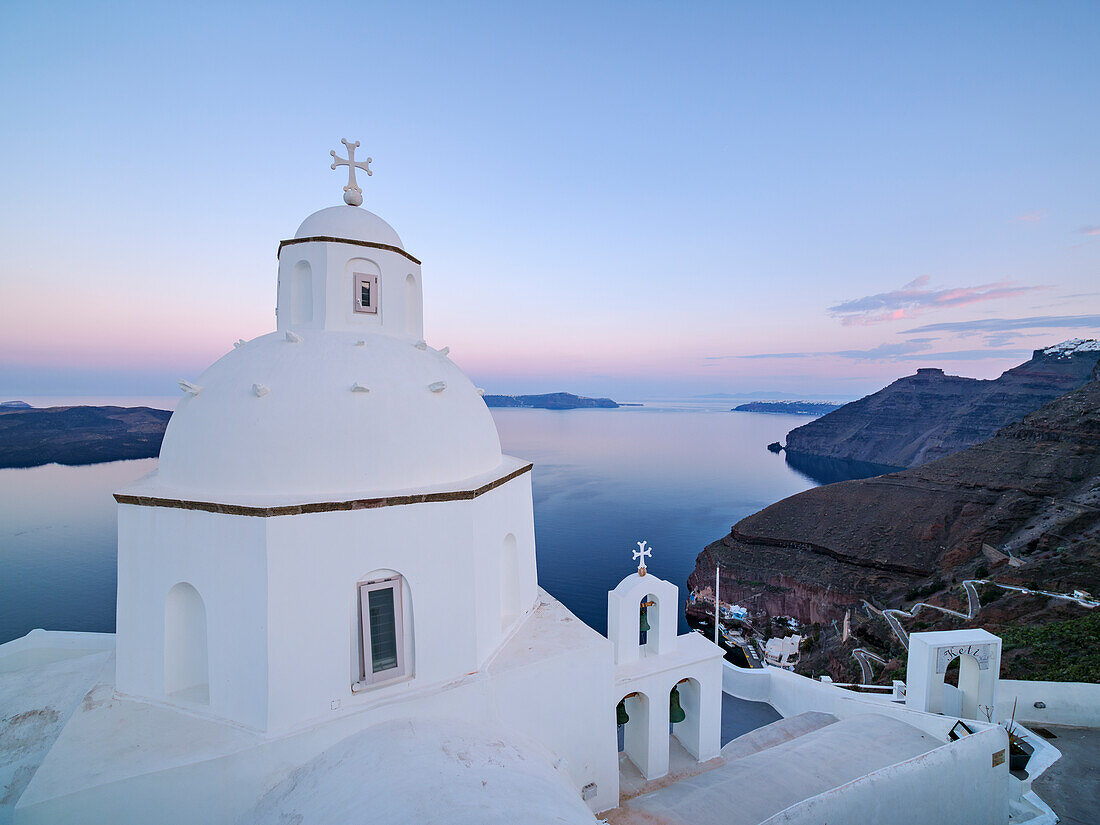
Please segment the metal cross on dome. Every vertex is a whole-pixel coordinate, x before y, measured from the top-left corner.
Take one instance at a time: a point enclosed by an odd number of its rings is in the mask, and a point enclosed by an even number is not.
[[[646,573],[645,559],[652,556],[651,549],[647,549],[647,541],[638,541],[638,550],[633,550],[633,558],[639,561],[638,574],[643,577]]]
[[[338,157],[335,151],[329,150],[333,160],[330,168],[336,170],[338,166],[347,166],[349,175],[348,185],[344,187],[344,202],[350,206],[359,206],[363,203],[362,191],[357,183],[355,173],[356,168],[363,170],[369,177],[373,174],[368,165],[373,161],[368,157],[365,162],[356,161],[354,157],[355,149],[361,145],[358,140],[351,144],[345,139],[341,139],[349,155],[346,159]]]

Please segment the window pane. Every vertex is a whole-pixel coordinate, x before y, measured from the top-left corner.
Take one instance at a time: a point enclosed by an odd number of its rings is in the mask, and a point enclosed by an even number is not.
[[[373,674],[397,667],[397,639],[394,594],[392,587],[369,591],[368,596],[372,669]]]
[[[365,281],[361,283],[361,305],[364,307],[370,307],[370,282]]]

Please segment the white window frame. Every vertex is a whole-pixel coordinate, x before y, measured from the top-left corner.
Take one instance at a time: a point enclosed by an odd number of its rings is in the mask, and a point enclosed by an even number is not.
[[[379,302],[378,281],[378,276],[361,272],[353,272],[353,280],[354,292],[353,296],[355,312],[362,313],[377,314]],[[362,303],[362,288],[365,283],[369,289],[370,301],[367,305]]]
[[[359,681],[353,685],[353,691],[404,678],[407,674],[407,667],[403,626],[403,578],[399,575],[383,579],[361,582],[357,584],[359,607]],[[372,671],[369,608],[369,592],[390,588],[393,592],[394,607],[395,641],[398,666],[376,673]]]

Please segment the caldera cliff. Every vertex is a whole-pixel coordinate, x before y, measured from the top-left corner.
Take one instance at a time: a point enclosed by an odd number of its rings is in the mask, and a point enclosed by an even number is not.
[[[812,456],[863,462],[894,467],[911,467],[933,461],[985,440],[1002,427],[1018,420],[1055,398],[1088,382],[1100,356],[1100,342],[1077,339],[1034,352],[1032,359],[991,381],[948,375],[936,368],[919,369],[914,375],[897,380],[884,389],[842,407],[789,432],[786,447],[790,456]]]
[[[966,612],[965,579],[983,579],[1061,594],[1079,590],[1100,592],[1100,383],[1094,380],[998,431],[992,438],[941,460],[884,476],[822,486],[794,495],[738,522],[727,535],[709,545],[699,556],[688,586],[712,592],[716,566],[721,565],[721,601],[745,605],[758,620],[787,614],[807,624],[841,622],[849,610],[853,618],[874,619],[874,608],[901,607],[919,598]],[[996,589],[985,595],[975,623],[994,631],[1078,617],[1090,612],[1070,601],[1017,595]],[[872,630],[889,654],[890,632],[883,621]]]

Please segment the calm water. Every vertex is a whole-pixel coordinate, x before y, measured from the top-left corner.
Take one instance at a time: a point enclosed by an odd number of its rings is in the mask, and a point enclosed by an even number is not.
[[[683,587],[700,549],[725,534],[736,520],[773,502],[815,485],[764,448],[807,420],[803,417],[729,412],[728,402],[705,404],[657,404],[639,408],[563,411],[499,409],[493,411],[506,452],[535,462],[533,478],[539,583],[599,632],[606,630],[606,592],[636,567],[630,555],[636,541],[645,538],[654,549],[649,571]],[[57,466],[0,470],[0,643],[36,628],[113,632],[116,579],[116,519],[112,493],[155,468],[156,459],[73,467]]]

